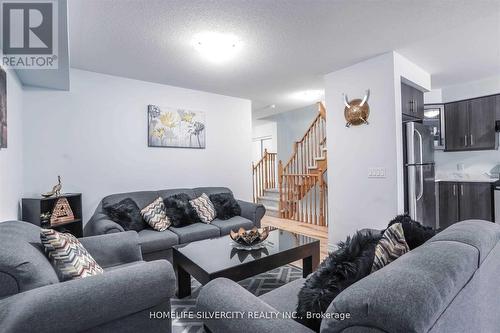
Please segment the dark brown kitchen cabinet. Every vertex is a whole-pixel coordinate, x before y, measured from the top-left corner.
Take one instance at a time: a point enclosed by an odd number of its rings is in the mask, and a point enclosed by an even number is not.
[[[495,121],[497,117],[497,108],[499,107],[500,99],[496,96],[488,96],[474,99],[445,104],[445,141],[446,151],[488,150],[494,149],[498,149],[498,136],[495,130]]]
[[[453,103],[445,104],[445,145],[447,151],[460,150],[465,150],[467,147],[466,137],[465,133],[469,133],[469,117],[468,104],[461,102],[455,102]]]
[[[443,229],[459,221],[459,211],[458,188],[458,184],[456,183],[441,182],[439,185],[439,227]]]
[[[468,182],[439,182],[439,227],[443,229],[457,222],[470,219],[477,219],[489,221],[493,221],[493,214],[492,191],[490,183]]]
[[[417,119],[423,119],[424,115],[424,97],[423,92],[415,88],[404,83],[401,83],[402,112],[404,117],[408,120]]]
[[[493,221],[492,196],[492,189],[490,183],[459,183],[458,185],[460,194],[459,196],[460,200],[459,204],[460,216],[460,220],[477,219],[489,221]]]

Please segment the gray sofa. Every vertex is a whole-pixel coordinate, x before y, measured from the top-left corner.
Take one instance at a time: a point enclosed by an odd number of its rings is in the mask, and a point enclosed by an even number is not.
[[[486,221],[468,220],[451,226],[435,236],[421,246],[406,254],[387,266],[357,282],[339,294],[329,306],[327,313],[350,313],[350,319],[322,319],[321,332],[365,333],[388,332],[429,332],[433,333],[456,332],[467,332],[488,333],[500,331],[500,317],[497,312],[500,307],[500,225]],[[204,286],[197,299],[197,311],[236,311],[267,312],[294,311],[297,303],[297,294],[304,281],[300,279],[257,298],[234,282],[226,279],[216,279]],[[264,319],[260,320],[243,318],[239,320],[209,320],[204,323],[213,332],[287,332],[312,332],[292,319]]]
[[[265,213],[265,209],[263,205],[238,200],[242,212],[241,216],[236,216],[227,220],[222,220],[216,219],[209,224],[201,223],[196,223],[180,228],[171,227],[167,230],[162,232],[157,232],[150,228],[142,230],[138,233],[141,244],[143,256],[145,260],[167,259],[171,261],[172,257],[171,247],[175,245],[229,234],[231,229],[236,230],[242,227],[247,229],[255,226],[260,227],[260,222]],[[114,204],[126,198],[132,198],[137,204],[141,208],[146,206],[160,196],[164,198],[181,193],[186,193],[189,197],[193,199],[204,193],[208,195],[219,193],[231,193],[230,189],[222,187],[202,187],[191,189],[173,189],[154,191],[147,191],[123,193],[110,195],[102,199],[94,214],[84,228],[84,236],[121,232],[125,231],[119,224],[110,220],[103,209],[103,202]]]
[[[60,283],[55,271],[44,254],[40,239],[40,228],[32,224],[19,221],[0,222],[0,332],[7,332],[130,332],[172,332],[170,319],[150,320],[150,311],[170,311],[170,299],[175,293],[175,275],[171,264],[165,260],[146,262],[142,261],[139,240],[136,232],[128,232],[84,238],[79,240],[104,270],[104,274]]]

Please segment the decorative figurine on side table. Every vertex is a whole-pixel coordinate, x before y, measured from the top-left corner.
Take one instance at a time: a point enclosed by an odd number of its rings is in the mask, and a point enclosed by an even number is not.
[[[58,184],[54,186],[53,187],[52,191],[45,193],[41,194],[43,197],[48,198],[54,196],[59,197],[61,192],[62,186],[61,182],[61,178],[62,177],[58,176]]]

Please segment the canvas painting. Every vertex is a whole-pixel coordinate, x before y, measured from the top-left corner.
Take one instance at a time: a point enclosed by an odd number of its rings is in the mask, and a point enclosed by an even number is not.
[[[4,69],[0,67],[0,148],[7,148],[7,94],[7,90],[6,73]]]
[[[148,105],[148,145],[151,147],[166,147],[193,148],[204,149],[206,140],[205,113],[200,111],[196,111],[167,107],[162,107],[154,105]]]

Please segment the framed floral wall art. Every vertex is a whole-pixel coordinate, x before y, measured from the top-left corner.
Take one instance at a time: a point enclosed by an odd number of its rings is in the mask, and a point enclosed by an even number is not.
[[[204,149],[206,144],[205,112],[168,107],[162,107],[155,105],[148,105],[148,147],[167,147]]]

